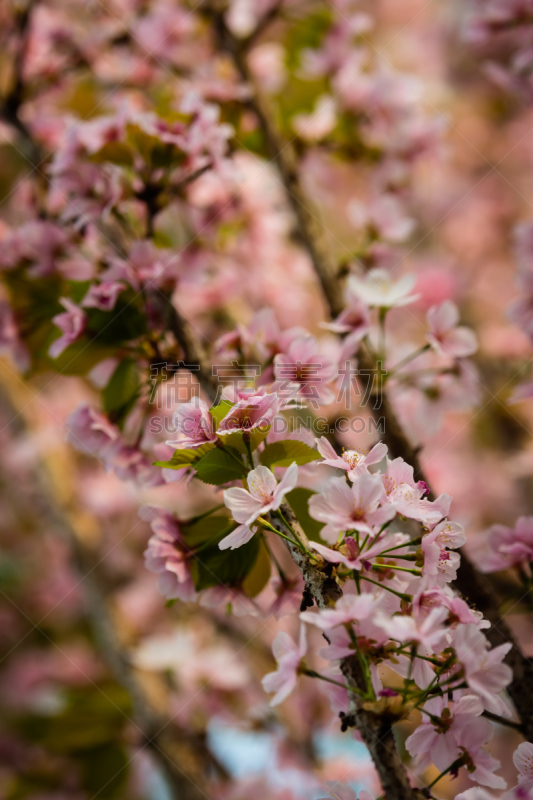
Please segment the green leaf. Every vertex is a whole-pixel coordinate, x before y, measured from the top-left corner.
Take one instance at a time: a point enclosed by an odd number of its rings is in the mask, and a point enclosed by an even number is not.
[[[91,285],[91,281],[68,281],[67,285],[68,287],[66,294],[75,304],[80,304],[89,289]]]
[[[180,524],[180,530],[185,540],[186,545],[192,548],[195,548],[211,539],[218,544],[218,541],[223,538],[222,534],[226,535],[231,531],[228,529],[232,522],[231,517],[219,515],[205,518],[196,522]],[[234,523],[235,528],[238,523]]]
[[[237,450],[233,448],[228,448],[225,450],[215,447],[199,460],[194,466],[198,478],[205,483],[213,485],[221,485],[231,481],[243,478],[246,474],[246,470],[244,465]],[[240,462],[241,466],[236,462]]]
[[[93,334],[99,343],[108,344],[115,346],[119,343],[137,339],[145,334],[147,330],[147,320],[139,305],[133,290],[126,290],[120,294],[114,309],[110,311],[105,311],[98,309],[87,309],[88,318],[87,331]]]
[[[286,499],[294,512],[300,524],[308,538],[312,541],[321,541],[320,533],[325,524],[318,521],[311,517],[309,513],[308,506],[309,498],[317,493],[309,489],[299,487],[294,489],[286,495]]]
[[[103,800],[111,800],[122,796],[129,773],[128,767],[130,762],[124,749],[118,743],[110,742],[110,743],[86,753],[82,761],[82,785],[91,798],[97,796]]]
[[[230,411],[234,404],[226,400],[223,400],[217,405],[210,408],[209,412],[215,420],[218,428],[221,421]]]
[[[235,588],[240,588],[244,580],[248,576],[255,564],[259,554],[260,544],[260,539],[256,534],[249,542],[234,550],[219,550],[218,541],[202,549],[192,563],[192,575],[197,591],[222,584]]]
[[[221,432],[220,437],[224,444],[233,447],[240,453],[246,455],[248,452],[243,436],[242,432],[235,431],[227,434]],[[259,445],[267,436],[271,426],[265,426],[267,427],[253,429],[250,434],[250,447],[253,453]]]
[[[252,568],[242,583],[242,590],[250,597],[257,597],[267,584],[270,578],[272,570],[271,565],[270,556],[263,540],[261,538],[257,558]]]
[[[119,422],[123,421],[137,400],[139,392],[139,378],[136,361],[134,359],[127,357],[120,362],[113,374],[103,393],[103,401],[104,409],[112,421]]]
[[[297,440],[283,440],[267,445],[260,455],[260,460],[262,464],[270,468],[274,466],[286,467],[290,466],[293,462],[299,465],[303,465],[323,458],[319,453],[308,445]]]
[[[196,448],[177,449],[169,461],[160,461],[154,462],[154,466],[179,470],[185,467],[192,466],[216,446],[213,444],[208,443]]]
[[[125,166],[133,166],[133,154],[129,146],[122,142],[116,141],[112,141],[105,144],[96,152],[90,156],[90,160],[97,163],[109,162]]]

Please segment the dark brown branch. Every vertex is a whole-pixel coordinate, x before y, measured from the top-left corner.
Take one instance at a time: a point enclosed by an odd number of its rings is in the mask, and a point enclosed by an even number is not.
[[[410,785],[406,768],[397,752],[392,727],[395,717],[377,713],[364,707],[357,694],[351,693],[349,716],[352,724],[356,726],[373,759],[387,800],[420,800],[422,794]],[[306,591],[313,597],[318,607],[322,609],[328,608],[342,596],[342,591],[332,574],[331,566],[318,559],[318,564],[296,546],[285,542],[304,579]],[[340,666],[348,687],[352,687],[357,690],[366,691],[366,679],[362,671],[358,658],[354,655],[341,660]],[[285,502],[282,507],[284,517],[296,532],[304,545],[308,546],[309,542],[290,507]],[[287,533],[281,521],[273,517],[270,521],[272,525],[282,532]]]
[[[502,717],[489,711],[485,710],[482,715],[490,720],[505,727],[508,727],[517,731],[518,732],[523,734],[523,726],[519,723],[504,717]]]
[[[40,146],[36,143],[27,127],[19,115],[20,108],[25,98],[25,88],[23,78],[23,72],[27,49],[31,16],[36,0],[28,0],[25,6],[21,7],[14,15],[14,30],[12,35],[17,44],[12,65],[12,78],[10,87],[0,103],[0,116],[9,124],[16,129],[19,135],[21,149],[23,154],[34,168],[38,168],[43,156]]]
[[[204,5],[204,11],[211,20],[221,47],[230,55],[241,79],[253,89],[250,105],[257,118],[271,157],[276,164],[296,219],[298,235],[308,252],[321,285],[332,317],[336,317],[344,307],[342,286],[338,276],[338,267],[332,258],[322,227],[318,221],[318,212],[310,210],[310,203],[300,183],[297,157],[293,147],[283,139],[273,121],[275,117],[267,101],[256,88],[247,63],[245,46],[231,32],[225,24],[222,3],[212,2]],[[460,566],[455,584],[456,589],[491,622],[492,626],[486,633],[493,647],[509,641],[513,646],[505,661],[513,668],[513,681],[508,690],[522,721],[526,738],[533,741],[533,664],[521,652],[510,629],[500,616],[495,595],[488,579],[476,572],[466,553],[462,550]],[[381,392],[381,403],[374,402],[372,412],[377,420],[383,419],[385,428],[383,437],[392,458],[400,456],[413,467],[416,478],[429,484],[420,463],[417,451],[409,442],[386,393]],[[376,363],[364,344],[357,353],[359,366],[368,376],[366,380],[372,380],[376,372]]]

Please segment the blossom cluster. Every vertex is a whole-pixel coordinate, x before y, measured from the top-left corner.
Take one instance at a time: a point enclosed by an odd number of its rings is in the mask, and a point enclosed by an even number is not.
[[[396,411],[406,448],[412,455],[446,424],[448,412],[470,410],[479,400],[476,333],[462,322],[464,307],[452,291],[441,296],[424,288],[423,274],[401,264],[417,246],[413,234],[426,222],[416,195],[416,171],[439,158],[442,124],[422,106],[420,80],[393,69],[371,41],[374,19],[350,0],[336,0],[318,13],[305,1],[233,0],[212,25],[208,4],[121,2],[123,20],[95,4],[40,4],[29,12],[6,127],[12,140],[48,154],[34,175],[22,176],[0,225],[0,350],[29,382],[52,371],[83,398],[65,421],[82,470],[96,458],[120,487],[142,503],[141,517],[152,531],[143,544],[145,569],[157,576],[158,592],[183,610],[185,624],[208,625],[240,647],[243,631],[267,629],[281,619],[281,626],[299,627],[298,641],[277,626],[272,648],[277,668],[262,678],[276,708],[313,678],[327,695],[345,733],[363,712],[379,718],[389,727],[405,720],[412,727],[405,743],[411,782],[426,792],[444,775],[467,778],[477,785],[457,795],[460,800],[485,800],[507,785],[489,748],[495,721],[513,726],[515,712],[505,691],[514,677],[506,660],[511,643],[490,647],[489,622],[454,588],[466,542],[465,514],[451,515],[452,496],[434,497],[413,456],[366,435],[338,435],[335,421],[356,411],[366,418]],[[291,186],[276,174],[262,104],[254,106],[254,94],[266,95],[295,162],[295,175],[334,186],[340,163],[356,166],[333,207],[350,233],[334,277],[343,299],[328,320],[313,269],[315,250],[307,244],[291,210]],[[250,689],[245,671],[192,658],[175,684],[186,693],[195,680],[214,683],[207,700],[196,704],[196,691],[171,712],[192,729],[201,721],[223,718],[274,728],[260,683]],[[522,515],[514,527],[492,526],[478,565],[483,572],[512,570],[527,591],[532,590],[533,518]],[[528,3],[489,3],[468,27],[477,44],[498,50],[500,35],[530,25]],[[510,316],[533,341],[533,235],[529,223],[518,231],[520,298]],[[521,743],[514,755],[519,783],[504,798],[533,798],[532,744]],[[328,783],[332,800],[372,800],[374,794],[341,783]],[[140,650],[130,658],[141,669],[171,664],[164,645],[155,655]],[[521,46],[504,74],[527,81],[529,49]],[[262,23],[277,19],[280,41],[261,41]],[[118,586],[131,565],[131,552],[119,562]],[[173,432],[163,434],[159,410],[172,419]],[[179,637],[172,658],[191,653]],[[327,425],[318,435],[315,412],[327,415]],[[168,399],[183,377],[187,394]],[[316,192],[327,220],[328,192]],[[229,800],[224,788],[212,796]]]

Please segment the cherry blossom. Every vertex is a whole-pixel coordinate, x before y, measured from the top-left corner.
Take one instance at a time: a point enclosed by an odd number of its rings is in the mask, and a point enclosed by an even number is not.
[[[363,279],[351,274],[349,281],[350,290],[368,306],[387,309],[393,307],[409,305],[418,298],[410,293],[415,283],[415,277],[407,274],[397,281],[393,281],[387,271],[380,268],[372,269]]]
[[[341,800],[374,800],[374,796],[366,790],[361,790],[358,794],[346,784],[339,783],[338,781],[326,781],[326,785],[329,793],[328,798],[321,798],[320,800]]]
[[[194,396],[189,403],[180,404],[173,416],[173,423],[178,435],[178,439],[166,441],[168,445],[178,449],[195,448],[216,441],[217,437],[214,421],[205,402],[199,396]]]
[[[334,609],[321,609],[318,614],[309,611],[303,612],[299,615],[301,620],[325,630],[354,621],[361,621],[373,616],[379,607],[383,598],[374,596],[372,593],[364,593],[360,595],[343,595],[336,603]]]
[[[529,794],[533,792],[533,743],[525,742],[519,745],[513,756],[513,762],[519,773],[518,788],[517,796],[524,796],[519,792],[525,792]]]
[[[279,384],[278,392],[288,392],[295,388],[299,396],[311,402],[323,404],[331,403],[335,397],[329,385],[337,375],[337,363],[329,355],[319,351],[316,337],[308,334],[295,336],[282,351],[275,356],[274,361],[275,376]]]
[[[378,557],[391,548],[396,548],[400,545],[408,541],[408,536],[401,533],[396,533],[385,537],[383,536],[370,541],[369,546],[361,549],[353,537],[347,536],[341,550],[332,550],[317,542],[313,542],[309,545],[322,556],[327,561],[335,563],[342,563],[350,569],[361,570],[365,568],[368,569],[373,559]],[[391,554],[393,558],[394,553]]]
[[[477,343],[475,335],[471,329],[464,326],[458,326],[459,316],[458,310],[454,303],[448,300],[438,306],[432,306],[427,313],[427,318],[429,329],[427,339],[432,348],[438,353],[455,358],[463,358],[471,355],[477,351]]]
[[[519,517],[513,529],[502,525],[493,525],[488,532],[488,552],[483,554],[480,565],[480,569],[485,572],[492,572],[507,569],[513,566],[521,566],[526,567],[533,559],[533,517]]]
[[[406,741],[406,746],[410,754],[417,759],[420,769],[432,762],[441,771],[446,770],[459,758],[464,756],[469,767],[469,776],[473,781],[499,790],[507,787],[504,779],[493,774],[500,767],[500,762],[494,759],[482,748],[492,738],[493,730],[489,721],[481,718],[483,705],[475,695],[465,695],[455,702],[448,704],[444,698],[433,698],[425,702],[424,710],[433,716],[427,720],[425,715],[422,723]]]
[[[296,686],[301,663],[307,651],[306,626],[301,624],[299,641],[298,645],[283,631],[278,634],[273,643],[273,653],[278,665],[277,670],[264,676],[262,680],[263,687],[267,693],[275,693],[270,702],[270,706],[276,706],[286,699]]]
[[[119,438],[119,431],[111,424],[106,416],[86,404],[82,404],[67,417],[67,440],[83,452],[94,455],[100,458],[105,457],[110,448]]]
[[[438,522],[448,513],[451,500],[449,495],[443,494],[433,502],[427,500],[424,496],[427,492],[427,487],[423,480],[415,483],[413,468],[400,457],[392,461],[387,459],[387,467],[382,479],[389,502],[395,504],[398,513],[406,517],[420,521],[427,526],[434,525]]]
[[[94,285],[90,287],[82,302],[82,306],[86,308],[93,307],[105,311],[110,311],[115,307],[118,295],[126,288],[120,283],[112,282],[104,282],[98,285]]]
[[[277,394],[255,394],[251,392],[237,402],[219,424],[217,432],[219,436],[230,433],[240,432],[249,434],[256,429],[264,429],[270,426],[279,410],[279,400]]]
[[[53,317],[52,322],[62,331],[62,335],[53,342],[50,346],[48,352],[51,358],[56,358],[68,347],[79,339],[82,335],[86,326],[87,318],[84,312],[73,302],[68,298],[60,298],[60,302],[65,309],[65,311]]]
[[[362,472],[356,476],[350,488],[344,478],[331,478],[320,494],[314,495],[309,499],[309,511],[312,517],[326,523],[320,534],[327,542],[334,542],[340,532],[356,529],[364,533],[373,534],[376,527],[392,520],[396,513],[396,505],[388,503],[380,476]]]
[[[247,474],[247,483],[249,490],[238,487],[224,490],[224,502],[231,512],[233,517],[240,525],[219,543],[219,549],[234,549],[246,543],[252,537],[255,530],[250,528],[253,522],[269,511],[278,509],[283,501],[285,494],[293,489],[296,485],[298,474],[298,467],[294,462],[287,469],[279,485],[273,473],[266,466],[259,466]]]
[[[448,609],[440,607],[432,609],[427,615],[416,617],[412,616],[398,615],[390,617],[379,613],[375,622],[390,638],[405,644],[416,643],[421,645],[423,649],[429,653],[438,652],[446,637],[446,632],[442,624],[448,616]]]
[[[349,479],[353,480],[357,474],[367,469],[367,467],[378,463],[385,457],[387,451],[387,446],[382,443],[378,443],[366,453],[353,449],[344,450],[341,456],[338,456],[329,442],[325,437],[321,437],[317,442],[317,449],[324,459],[324,463],[335,468],[346,470]]]
[[[509,642],[489,650],[487,640],[475,624],[459,625],[454,632],[453,643],[457,658],[463,668],[466,681],[471,691],[477,695],[487,710],[502,716],[509,716],[510,712],[506,703],[499,695],[512,680],[512,669],[502,661],[512,646]]]
[[[158,510],[154,510],[150,524],[153,532],[144,555],[147,569],[159,575],[159,587],[162,594],[169,599],[176,598],[189,603],[195,599],[196,594],[190,570],[190,561],[176,520],[168,513]]]
[[[465,545],[466,539],[463,527],[457,523],[444,520],[434,527],[432,531],[422,537],[421,547],[424,557],[423,575],[435,577],[439,576],[445,584],[455,579],[460,560],[460,555],[449,551]]]

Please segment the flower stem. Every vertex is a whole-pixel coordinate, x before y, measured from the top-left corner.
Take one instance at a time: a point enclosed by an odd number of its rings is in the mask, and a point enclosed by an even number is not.
[[[261,526],[271,531],[282,538],[288,541],[292,544],[298,546],[302,550],[304,549],[300,542],[295,540],[288,536],[284,534],[278,530],[264,519],[260,517],[257,521]]]
[[[185,523],[188,525],[193,525],[197,523],[212,514],[226,507],[224,503],[220,504],[205,512],[192,518]]]
[[[339,687],[355,693],[360,694],[360,692],[354,688],[348,687],[344,684],[336,681],[325,676],[313,670],[306,669],[302,670],[302,674],[304,674],[310,677],[316,678],[332,684]]]
[[[407,572],[417,576],[419,576],[422,574],[421,570],[411,568],[407,568],[394,565],[388,565],[374,564],[372,568],[377,571],[386,571],[390,569],[393,570]]]
[[[402,593],[399,592],[374,580],[360,574],[360,579],[371,583],[383,589],[384,589],[397,596],[401,599],[409,603],[412,599],[412,596],[408,594]]]
[[[431,789],[439,780],[447,774],[456,770],[463,765],[463,756],[462,758],[457,759],[446,769],[437,776],[427,787],[427,789]]]
[[[312,556],[313,555],[303,544],[300,540],[298,536],[288,521],[287,521],[282,512],[279,508],[276,513],[283,523],[291,533],[298,545],[301,550],[308,555]]]
[[[430,345],[426,344],[415,351],[403,359],[390,370],[387,376],[389,379],[415,359],[425,352],[430,349]]]
[[[387,549],[381,552],[381,555],[387,553],[391,552],[394,550],[399,549],[404,547],[413,546],[421,543],[423,537],[418,537],[402,544],[397,545]]]

